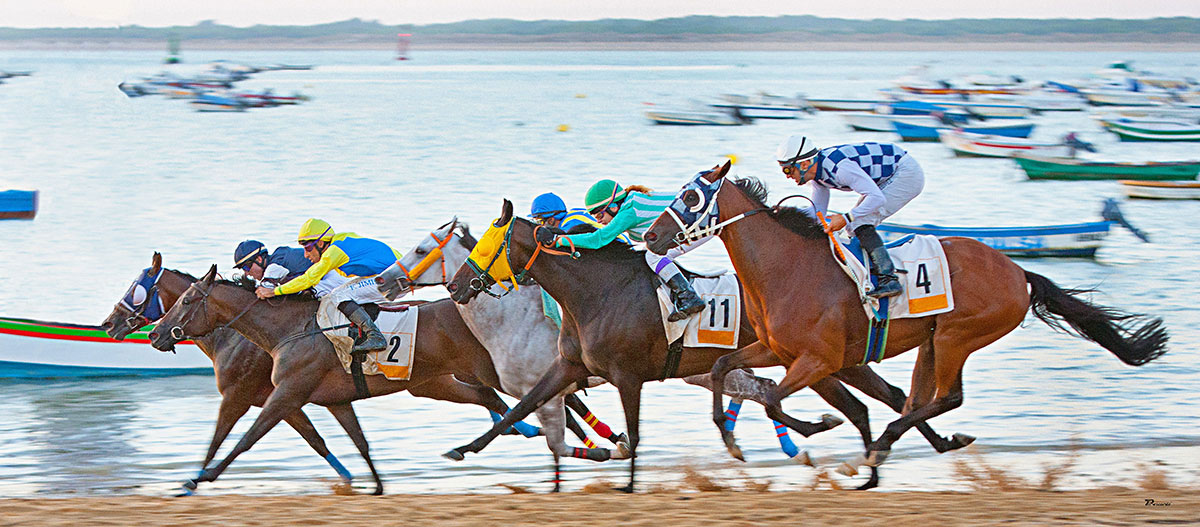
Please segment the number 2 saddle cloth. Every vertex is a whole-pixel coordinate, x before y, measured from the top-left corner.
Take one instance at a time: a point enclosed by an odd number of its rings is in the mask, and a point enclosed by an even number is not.
[[[890,298],[887,318],[917,318],[952,311],[954,306],[948,262],[942,246],[935,236],[925,235],[908,235],[886,245],[897,270],[897,275],[903,286],[903,294]],[[856,238],[847,242],[841,241],[844,253],[854,256],[843,267],[857,286],[861,297],[870,301],[864,301],[864,308],[869,319],[874,319],[880,302],[864,295],[873,285],[869,270],[864,263],[864,255]]]
[[[704,310],[682,321],[668,322],[668,317],[674,310],[674,306],[669,288],[664,284],[657,289],[663,325],[668,343],[673,343],[682,336],[684,347],[709,347],[737,349],[741,317],[741,304],[740,285],[735,274],[727,273],[713,277],[697,276],[692,281],[692,286],[706,304]]]
[[[384,350],[366,354],[362,367],[363,373],[367,375],[380,374],[391,380],[408,380],[411,374],[418,317],[418,306],[402,304],[393,308],[385,304],[381,307],[375,321],[388,343]],[[357,334],[356,328],[350,328],[350,333],[344,330],[324,331],[325,336],[331,341],[346,372],[350,373],[350,366],[353,358],[350,352],[355,340],[350,334]],[[350,323],[347,318],[337,307],[338,300],[333,297],[337,295],[330,294],[323,298],[317,312],[317,322],[321,328],[330,328]]]

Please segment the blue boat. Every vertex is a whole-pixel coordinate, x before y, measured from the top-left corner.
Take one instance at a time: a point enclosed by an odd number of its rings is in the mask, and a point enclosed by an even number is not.
[[[1032,257],[1093,257],[1114,225],[1122,225],[1145,241],[1149,241],[1145,235],[1127,222],[1117,207],[1115,200],[1106,200],[1101,221],[1070,224],[1024,227],[949,227],[933,225],[908,225],[884,223],[877,227],[878,232],[887,243],[911,234],[925,234],[940,237],[957,236],[975,239],[1009,256]]]
[[[36,214],[38,205],[38,191],[10,190],[5,191],[0,191],[0,219],[33,219]]]
[[[1022,123],[1005,123],[1001,124],[985,123],[978,123],[954,127],[946,125],[940,126],[931,126],[911,124],[901,121],[893,121],[893,127],[904,141],[939,141],[938,129],[956,129],[970,133],[1009,137],[1028,138],[1034,128],[1034,124],[1026,122]]]

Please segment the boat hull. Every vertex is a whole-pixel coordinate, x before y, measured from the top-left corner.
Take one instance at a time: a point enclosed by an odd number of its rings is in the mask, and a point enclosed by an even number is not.
[[[939,141],[939,130],[948,128],[944,125],[936,126],[913,125],[903,121],[894,121],[893,126],[904,141]],[[1033,124],[1021,124],[1017,125],[990,126],[973,125],[961,126],[960,130],[971,133],[1020,138],[1027,138],[1032,132]]]
[[[1014,158],[1030,179],[1077,180],[1113,180],[1126,179],[1146,181],[1177,181],[1194,180],[1200,172],[1200,162],[1154,163],[1139,164],[1129,163],[1086,162],[1067,159],[1056,159],[1025,157],[1018,156]]]
[[[1145,182],[1126,180],[1121,180],[1122,189],[1127,197],[1141,199],[1156,199],[1165,200],[1169,199],[1200,200],[1200,182]]]
[[[889,243],[909,234],[926,234],[941,237],[954,236],[972,238],[1007,255],[1017,257],[1094,257],[1098,249],[1111,230],[1113,222],[1102,221],[1085,223],[1051,226],[1000,228],[967,228],[926,225],[915,226],[885,223],[878,226],[877,230],[883,239]]]
[[[957,156],[975,157],[1009,158],[1019,154],[1033,154],[1052,157],[1063,157],[1069,155],[1069,147],[1059,144],[1030,142],[1008,137],[980,134],[973,134],[965,133],[955,130],[937,130],[940,141],[952,150]]]
[[[36,215],[38,207],[38,191],[7,190],[9,191],[0,191],[0,219],[33,219]]]
[[[212,361],[189,340],[177,345],[175,354],[161,352],[150,346],[145,332],[150,325],[121,342],[110,339],[99,327],[9,318],[0,318],[0,378],[96,377],[134,375],[164,376],[173,375],[213,374]]]

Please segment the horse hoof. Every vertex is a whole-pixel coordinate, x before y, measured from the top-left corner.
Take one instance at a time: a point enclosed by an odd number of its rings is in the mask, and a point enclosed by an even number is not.
[[[187,480],[181,485],[184,490],[189,491],[195,491],[197,488],[197,482],[194,480]]]
[[[173,495],[173,497],[187,497],[192,496],[196,493],[190,489],[184,488],[178,493]]]
[[[848,462],[844,462],[834,470],[835,472],[841,475],[848,477],[852,477],[857,475],[858,473],[857,467]]]
[[[632,449],[628,443],[629,442],[621,441],[616,444],[616,455],[612,456],[612,459],[619,459],[617,460],[629,459],[633,457],[633,453]]]
[[[614,487],[613,490],[619,492],[630,494],[634,492],[633,485],[627,485],[620,487]]]
[[[890,450],[883,451],[870,451],[868,455],[866,456],[864,464],[871,467],[877,467],[883,463],[890,454]]]
[[[746,462],[744,456],[739,446],[733,443],[727,445],[727,449],[731,456],[740,461]]]
[[[452,450],[443,454],[443,457],[455,461],[462,461],[466,458],[462,453],[457,450]]]
[[[791,459],[795,460],[799,464],[800,464],[815,468],[815,464],[811,457],[807,451],[802,451]]]
[[[952,439],[956,444],[956,448],[961,448],[971,444],[976,440],[976,437],[969,435],[960,433],[956,433],[952,435]]]
[[[834,428],[844,423],[842,419],[830,414],[823,414],[821,417],[822,423],[829,429]]]
[[[616,441],[612,444],[618,445],[622,443],[628,444],[628,437],[626,433],[622,432],[622,433],[618,435]]]

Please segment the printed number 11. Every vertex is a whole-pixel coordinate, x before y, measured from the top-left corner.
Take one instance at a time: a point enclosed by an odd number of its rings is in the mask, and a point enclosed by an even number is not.
[[[723,323],[722,327],[729,328],[730,304],[730,299],[726,298],[720,302],[720,305],[724,307]],[[716,327],[716,309],[718,304],[715,298],[708,301],[710,313],[710,320],[709,327]]]

